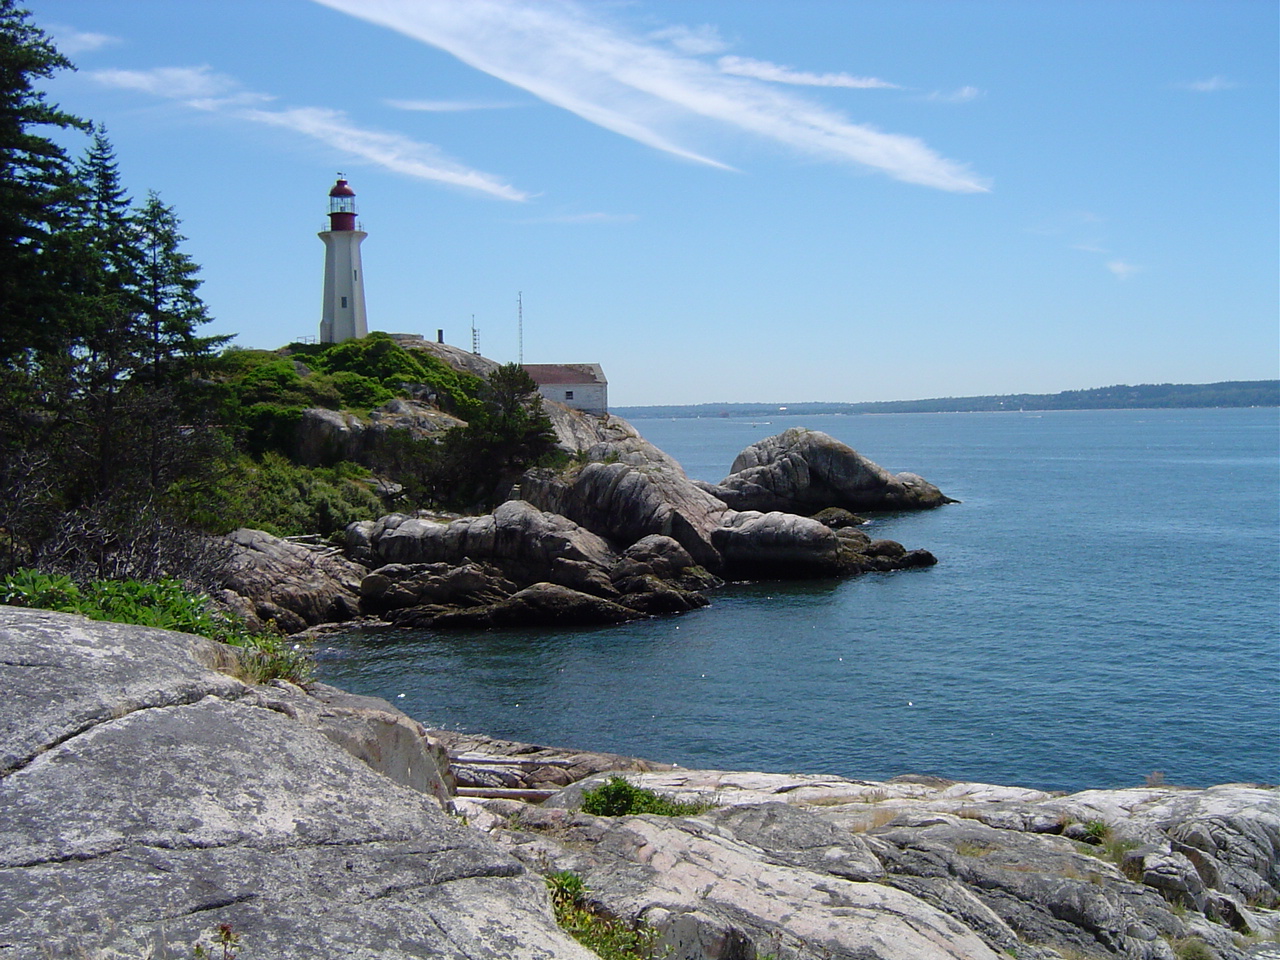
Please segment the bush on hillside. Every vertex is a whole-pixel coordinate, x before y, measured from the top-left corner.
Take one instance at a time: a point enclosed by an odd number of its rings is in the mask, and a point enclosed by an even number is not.
[[[319,535],[330,536],[357,520],[375,519],[387,510],[372,488],[372,477],[367,469],[346,460],[332,467],[307,467],[296,464],[275,451],[266,451],[259,460],[243,454],[228,464],[219,479],[217,493],[193,519],[201,528],[217,533],[223,533],[241,526],[249,526],[278,536]]]

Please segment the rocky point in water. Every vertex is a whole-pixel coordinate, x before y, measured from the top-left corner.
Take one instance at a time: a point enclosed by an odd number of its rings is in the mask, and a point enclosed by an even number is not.
[[[930,552],[866,536],[852,511],[922,509],[952,502],[934,486],[911,474],[893,475],[824,434],[794,429],[749,447],[734,464],[734,473],[716,486],[692,481],[678,464],[618,417],[594,417],[546,402],[563,449],[575,455],[568,468],[529,470],[493,513],[472,517],[395,514],[349,526],[343,550],[281,541],[259,531],[239,530],[228,537],[222,602],[250,620],[272,620],[288,632],[364,616],[400,626],[458,627],[614,623],[646,616],[684,612],[707,604],[706,592],[729,579],[828,577],[929,566],[937,561]],[[341,432],[316,438],[312,446],[343,442]]]
[[[1177,960],[1274,956],[1280,912],[1280,790],[1241,783],[1197,790],[1157,785],[1071,794],[908,776],[880,782],[826,776],[686,770],[630,759],[427,730],[386,703],[324,686],[254,685],[244,680],[235,649],[183,634],[0,605],[0,955],[14,960],[145,957],[221,956],[220,938],[235,936],[242,958],[585,960],[593,955],[556,927],[543,877],[567,869],[583,879],[590,911],[653,929],[658,954],[676,960],[1027,960]],[[705,801],[698,814],[593,816],[580,809],[584,791],[614,774],[677,799]]]

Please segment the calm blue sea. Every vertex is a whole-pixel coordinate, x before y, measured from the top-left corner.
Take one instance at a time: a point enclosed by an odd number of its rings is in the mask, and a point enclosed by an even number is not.
[[[694,478],[719,481],[743,446],[796,424],[826,431],[894,472],[916,471],[962,502],[929,512],[878,517],[869,532],[933,551],[941,562],[934,568],[835,581],[733,585],[713,594],[711,607],[686,615],[602,629],[433,634],[429,632],[357,634],[325,638],[319,651],[320,679],[387,699],[424,722],[526,741],[632,754],[694,767],[825,773],[875,779],[911,772],[1066,790],[1139,784],[1157,769],[1169,783],[1280,782],[1280,410],[1234,409],[875,415],[632,421],[644,436],[677,458]]]

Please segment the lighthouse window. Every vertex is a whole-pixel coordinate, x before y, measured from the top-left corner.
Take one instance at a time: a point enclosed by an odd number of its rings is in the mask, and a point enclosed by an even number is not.
[[[358,271],[354,270],[353,271],[353,280],[358,280]]]
[[[347,297],[343,296],[341,299],[341,307],[345,309],[348,305],[347,301]]]
[[[574,399],[574,392],[571,390],[565,392],[565,399],[570,400]]]

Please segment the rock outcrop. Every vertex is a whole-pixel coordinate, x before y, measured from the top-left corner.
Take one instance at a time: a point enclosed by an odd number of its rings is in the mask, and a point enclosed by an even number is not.
[[[445,812],[433,794],[444,781],[421,728],[386,705],[329,691],[315,699],[297,688],[254,688],[221,671],[236,669],[234,650],[198,638],[145,628],[91,622],[76,616],[0,607],[0,857],[0,955],[17,958],[191,956],[195,943],[221,957],[213,942],[222,923],[241,938],[241,955],[283,958],[576,958],[593,957],[555,927],[541,877]]]
[[[539,511],[524,501],[509,500],[487,516],[442,520],[394,515],[373,522],[352,525],[348,532],[349,550],[377,567],[359,585],[363,608],[401,626],[467,627],[610,624],[658,613],[682,612],[707,603],[698,590],[719,583],[695,565],[685,551],[667,538],[647,538],[619,556],[605,540],[560,515]]]
[[[671,960],[734,960],[766,956],[803,960],[1077,960],[1082,957],[1176,960],[1273,956],[1280,915],[1280,790],[1240,784],[1197,790],[1160,786],[1056,795],[1030,789],[912,777],[879,782],[820,776],[682,770],[637,760],[440,732],[441,742],[384,702],[325,687],[252,686],[238,679],[236,651],[197,637],[0,605],[0,934],[0,953],[17,958],[191,956],[195,943],[213,951],[221,924],[238,937],[244,957],[507,958],[586,960],[591,955],[555,927],[541,875],[569,869],[584,879],[589,907],[605,916],[652,926]],[[595,817],[579,810],[584,792],[621,769],[634,784],[707,806],[697,815]],[[501,796],[546,787],[563,789],[538,807]]]
[[[937,487],[911,472],[894,475],[823,432],[796,427],[748,446],[733,462],[730,475],[716,485],[701,486],[734,509],[813,514],[824,508],[837,507],[850,511],[869,510],[902,510],[931,508],[952,502]]]
[[[299,462],[312,466],[333,464],[348,459],[375,468],[382,462],[388,432],[394,431],[403,432],[415,440],[429,440],[439,437],[447,430],[465,424],[463,420],[443,412],[429,402],[396,398],[371,411],[367,421],[349,412],[318,408],[304,409],[296,430],[293,451]]]
[[[418,334],[393,333],[389,335],[402,347],[407,350],[417,350],[427,353],[458,371],[475,377],[486,378],[499,368],[500,364],[478,354],[452,345],[429,340]]]
[[[520,496],[542,509],[563,515],[617,544],[630,544],[653,534],[676,540],[698,564],[725,578],[771,578],[835,576],[864,571],[926,566],[936,561],[924,551],[911,554],[899,546],[897,551],[863,549],[872,541],[839,536],[857,519],[846,512],[842,515],[827,514],[820,520],[774,507],[739,509],[720,497],[721,489],[691,481],[677,462],[633,431],[619,439],[600,442],[582,452],[585,461],[563,471],[533,470],[526,473],[519,484]],[[829,484],[805,488],[798,482],[792,486],[819,501],[830,493]],[[804,513],[814,513],[825,507],[845,507],[845,503],[825,502],[806,506]],[[857,457],[858,468],[890,476],[870,462]],[[905,482],[891,478],[897,490],[906,490]]]
[[[360,585],[368,571],[364,566],[349,560],[334,549],[290,542],[258,530],[241,528],[225,536],[227,551],[217,574],[223,589],[216,599],[251,622],[275,622],[284,632],[293,633],[318,624],[349,621],[360,614]]]
[[[596,910],[656,927],[676,960],[723,960],[764,955],[798,958],[1034,958],[1122,957],[1137,960],[1172,960],[1193,956],[1243,960],[1246,948],[1280,932],[1280,790],[1231,784],[1203,790],[1158,787],[1057,796],[1033,790],[908,777],[882,783],[830,777],[673,770],[626,775],[632,782],[678,799],[706,801],[711,809],[694,817],[593,817],[578,811],[584,791],[604,781],[605,773],[574,783],[537,808],[502,800],[459,800],[476,824],[527,862],[580,873]]]
[[[393,514],[347,527],[345,561],[326,551],[243,530],[232,534],[222,602],[248,619],[273,620],[288,633],[369,613],[402,626],[479,626],[613,623],[637,617],[685,612],[708,603],[703,591],[730,579],[826,577],[929,566],[937,561],[930,553],[866,536],[848,506],[933,505],[947,500],[931,485],[905,474],[894,477],[821,434],[794,430],[748,449],[741,456],[758,465],[735,476],[784,476],[788,507],[801,503],[812,518],[787,509],[736,509],[722,498],[745,503],[738,493],[693,482],[678,464],[617,417],[592,417],[548,402],[562,446],[575,451],[575,462],[562,469],[530,469],[492,514],[470,517]],[[349,416],[316,410],[314,456],[367,443],[370,431]],[[415,416],[408,401],[393,401],[403,416]],[[874,502],[850,492],[876,486]]]

